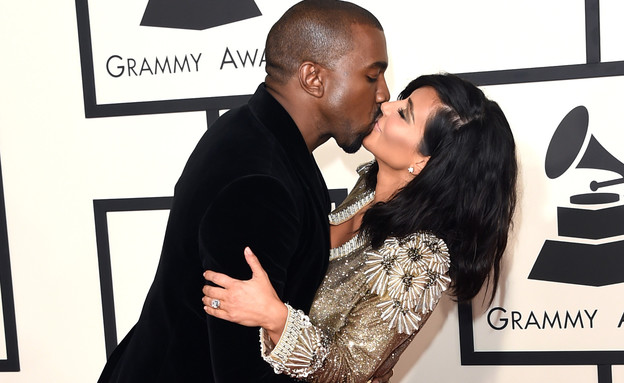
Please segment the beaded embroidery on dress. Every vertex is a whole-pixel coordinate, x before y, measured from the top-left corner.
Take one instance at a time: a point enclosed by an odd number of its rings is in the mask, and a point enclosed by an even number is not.
[[[419,329],[422,316],[432,311],[450,283],[448,275],[450,260],[446,244],[434,235],[426,232],[418,232],[400,240],[393,237],[386,239],[382,247],[378,250],[366,250],[366,266],[364,271],[372,293],[377,294],[383,301],[377,305],[383,310],[382,318],[389,321],[389,329],[397,328],[399,333],[411,334]]]

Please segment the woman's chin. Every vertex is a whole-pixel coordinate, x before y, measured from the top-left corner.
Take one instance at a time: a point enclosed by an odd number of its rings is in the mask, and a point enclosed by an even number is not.
[[[371,147],[374,147],[374,145],[371,145],[371,141],[370,136],[371,136],[370,134],[364,138],[362,142],[362,147],[367,151],[375,156],[374,150],[371,150]]]

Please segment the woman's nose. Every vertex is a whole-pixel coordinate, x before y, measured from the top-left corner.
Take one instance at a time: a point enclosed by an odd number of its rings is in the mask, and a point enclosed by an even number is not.
[[[381,107],[380,106],[383,115],[387,115],[390,107],[393,102],[390,102],[388,101],[383,103],[382,102]]]

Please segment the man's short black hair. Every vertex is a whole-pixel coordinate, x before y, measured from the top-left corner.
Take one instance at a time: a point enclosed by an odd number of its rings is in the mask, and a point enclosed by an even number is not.
[[[300,64],[306,61],[317,63],[332,69],[334,63],[351,50],[353,45],[353,37],[351,28],[352,24],[367,25],[383,31],[381,24],[375,16],[364,8],[349,2],[334,0],[305,0],[294,5],[274,24],[268,35],[265,49],[267,74],[280,83],[286,83],[296,72]]]

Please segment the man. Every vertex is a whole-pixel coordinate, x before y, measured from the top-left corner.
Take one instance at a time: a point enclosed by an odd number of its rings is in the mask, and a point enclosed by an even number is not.
[[[380,104],[390,98],[384,74],[387,65],[385,38],[379,21],[367,11],[351,3],[333,0],[307,0],[292,6],[271,29],[266,44],[266,79],[247,104],[222,115],[204,135],[191,155],[176,187],[158,270],[138,322],[109,358],[99,382],[290,382],[288,377],[276,374],[260,357],[258,331],[206,316],[202,306],[203,271],[209,268],[243,280],[252,276],[243,256],[243,248],[249,245],[260,259],[280,297],[296,307],[308,310],[328,263],[329,241],[328,215],[330,203],[326,186],[311,152],[331,137],[347,152],[354,152],[360,147],[362,139],[371,131],[378,116]]]

